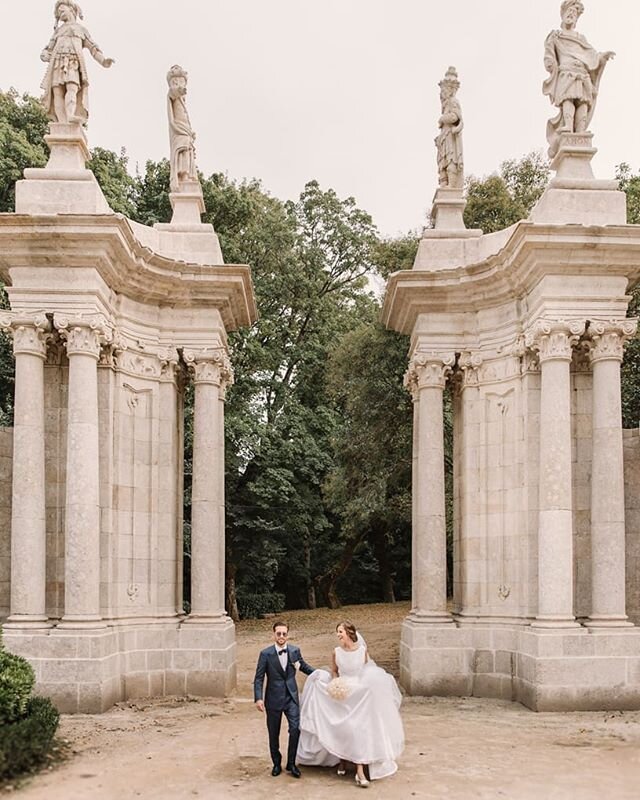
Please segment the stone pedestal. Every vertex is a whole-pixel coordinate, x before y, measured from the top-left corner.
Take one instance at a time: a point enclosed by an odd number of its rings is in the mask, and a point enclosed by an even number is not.
[[[45,140],[50,148],[50,158],[45,168],[30,168],[25,170],[25,179],[16,183],[16,212],[34,214],[77,213],[107,214],[112,212],[92,172],[86,168],[89,152],[85,131],[80,124],[55,123],[51,122]]]
[[[431,213],[431,219],[433,223],[433,228],[423,230],[423,236],[427,238],[432,237],[440,237],[444,235],[448,237],[473,238],[481,235],[483,231],[466,229],[463,218],[464,210],[466,206],[463,189],[439,187],[434,195]]]

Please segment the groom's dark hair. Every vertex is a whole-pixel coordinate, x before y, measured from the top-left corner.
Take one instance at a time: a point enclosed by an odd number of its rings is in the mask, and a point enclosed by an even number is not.
[[[286,627],[288,633],[289,629],[289,624],[286,622],[282,620],[278,620],[273,623],[273,631],[275,632],[276,628],[279,627]]]

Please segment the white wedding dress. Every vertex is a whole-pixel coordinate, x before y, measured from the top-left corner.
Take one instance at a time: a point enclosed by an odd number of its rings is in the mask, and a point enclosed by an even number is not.
[[[351,652],[337,646],[335,654],[341,684],[347,696],[339,700],[330,694],[331,674],[325,670],[316,669],[307,679],[301,698],[301,731],[297,759],[300,765],[333,766],[341,760],[368,765],[371,780],[387,777],[397,771],[396,761],[404,747],[404,733],[400,714],[401,694],[393,677],[371,660],[365,663],[366,648],[362,639],[360,646]]]

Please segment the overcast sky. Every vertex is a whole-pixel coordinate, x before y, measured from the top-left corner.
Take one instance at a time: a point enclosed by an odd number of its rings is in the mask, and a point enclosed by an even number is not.
[[[483,176],[495,170],[502,160],[546,148],[545,127],[553,109],[541,93],[543,42],[548,31],[559,26],[559,0],[220,0],[81,0],[86,26],[105,54],[117,60],[112,70],[105,70],[88,58],[91,79],[89,145],[128,151],[132,167],[167,156],[166,72],[174,62],[189,71],[189,111],[197,137],[199,168],[205,173],[224,171],[232,178],[259,177],[270,192],[283,199],[296,198],[306,181],[313,179],[345,196],[354,195],[359,205],[371,213],[382,234],[393,236],[422,226],[436,186],[435,137],[440,110],[438,83],[449,65],[457,66],[462,85],[459,93],[465,121],[465,172]],[[599,152],[593,164],[598,177],[610,177],[620,160],[640,167],[640,0],[584,0],[586,9],[578,28],[599,51],[615,50],[618,57],[607,66],[592,127]],[[0,88],[38,93],[45,66],[38,57],[52,33],[54,0],[0,0]]]

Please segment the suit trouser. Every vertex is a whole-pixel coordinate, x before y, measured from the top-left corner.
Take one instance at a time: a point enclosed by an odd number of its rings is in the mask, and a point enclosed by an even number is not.
[[[266,719],[269,737],[270,754],[274,765],[281,765],[282,756],[280,751],[279,744],[282,717],[283,713],[287,719],[289,736],[287,758],[287,766],[295,765],[296,761],[296,756],[300,734],[300,712],[299,705],[290,698],[284,708],[278,710],[266,709]]]

